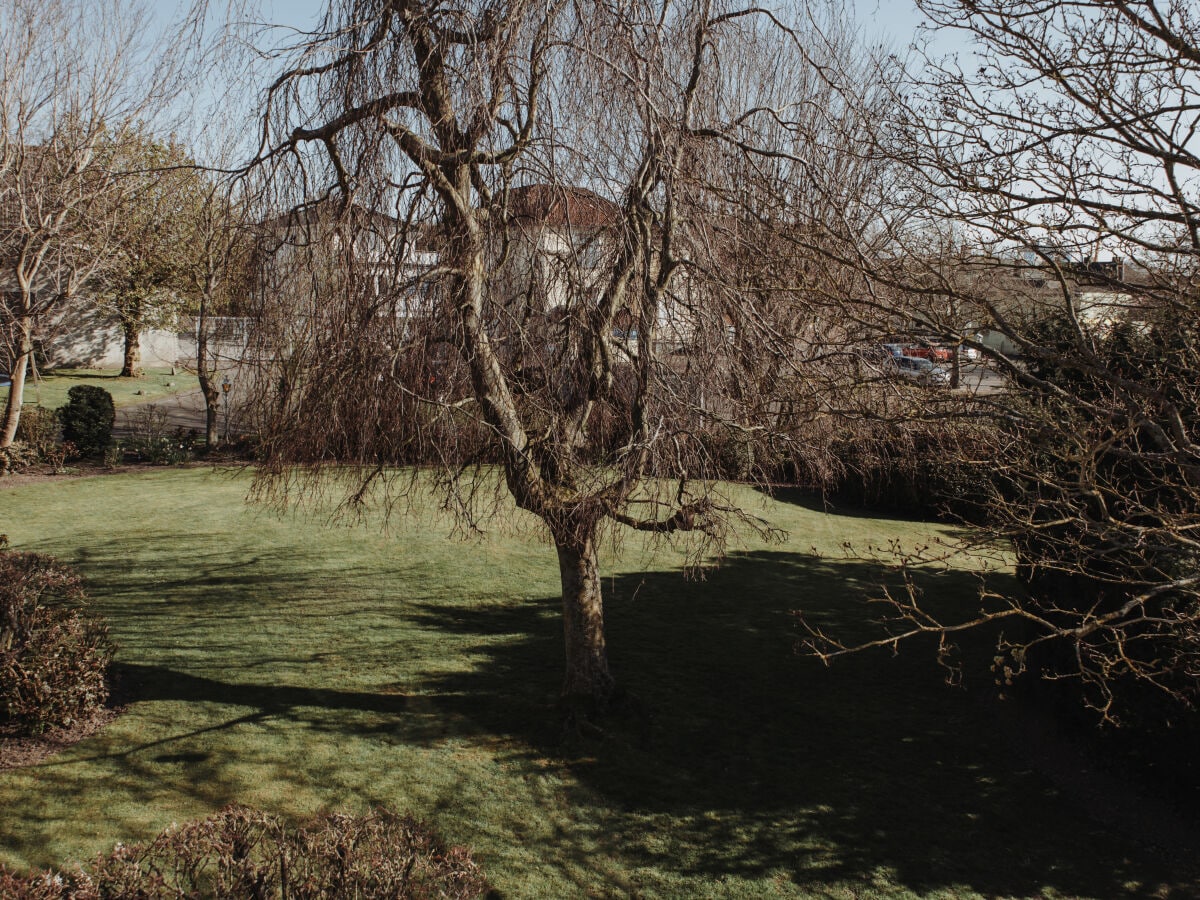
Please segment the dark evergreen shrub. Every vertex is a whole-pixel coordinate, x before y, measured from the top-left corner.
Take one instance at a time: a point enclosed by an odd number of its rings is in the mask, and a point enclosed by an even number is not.
[[[1125,426],[1127,411],[1116,406],[1110,385],[1089,371],[1062,362],[1078,358],[1071,345],[1074,334],[1072,323],[1055,320],[1045,324],[1039,337],[1054,353],[1029,365],[1034,375],[1089,403],[1068,409],[1056,406],[1054,397],[1030,401],[1035,412],[1062,423],[1061,427],[1018,434],[1026,443],[1026,468],[1037,472],[1040,483],[1062,486],[1054,493],[1019,484],[1014,492],[1027,520],[1038,526],[1015,541],[1022,575],[1034,591],[1052,600],[1065,590],[1083,607],[1125,604],[1130,595],[1153,589],[1164,582],[1185,581],[1200,573],[1200,556],[1191,539],[1167,540],[1154,533],[1166,522],[1182,520],[1185,534],[1196,514],[1193,475],[1172,455],[1161,450],[1149,416]],[[1176,405],[1181,429],[1192,434],[1200,425],[1200,412],[1189,404],[1183,389],[1194,382],[1195,373],[1180,361],[1191,359],[1186,347],[1197,339],[1182,328],[1149,330],[1120,323],[1095,340],[1092,350],[1098,363],[1130,383],[1164,385],[1156,399]],[[1093,454],[1079,454],[1077,445],[1085,439],[1102,449]],[[1135,542],[1128,539],[1130,531],[1140,535]],[[1164,600],[1172,596],[1155,591]]]
[[[72,442],[81,456],[90,456],[102,453],[111,444],[115,410],[111,395],[102,388],[90,385],[77,385],[68,390],[68,403],[58,411],[62,420],[64,440]]]

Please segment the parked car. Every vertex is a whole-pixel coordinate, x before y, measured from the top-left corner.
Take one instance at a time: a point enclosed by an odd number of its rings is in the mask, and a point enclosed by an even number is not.
[[[950,348],[927,345],[914,345],[904,347],[901,355],[916,358],[926,359],[935,363],[952,361],[954,353]]]
[[[951,374],[946,370],[927,359],[908,356],[894,357],[894,362],[900,375],[915,381],[930,385],[947,386],[951,383]]]
[[[853,348],[851,352],[860,360],[869,364],[880,365],[890,364],[895,354],[892,353],[883,345],[870,344]]]

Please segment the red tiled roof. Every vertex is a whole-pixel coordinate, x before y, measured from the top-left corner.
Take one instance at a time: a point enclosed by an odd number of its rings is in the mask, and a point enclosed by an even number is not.
[[[614,203],[585,188],[563,186],[548,184],[535,184],[509,189],[507,211],[509,220],[519,223],[531,223],[554,227],[580,228],[585,229],[606,227],[615,224],[620,219],[620,208]]]

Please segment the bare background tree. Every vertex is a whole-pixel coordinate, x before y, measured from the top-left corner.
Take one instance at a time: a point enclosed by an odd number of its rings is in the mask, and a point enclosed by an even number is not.
[[[205,402],[205,444],[212,449],[222,443],[218,425],[222,392],[222,369],[233,365],[231,345],[245,346],[246,338],[233,327],[235,317],[246,312],[247,300],[253,290],[255,257],[254,227],[257,223],[251,221],[255,208],[244,182],[213,177],[202,183],[189,235],[190,247],[185,272],[195,320],[196,350],[194,366]]]
[[[0,284],[5,292],[0,314],[5,363],[12,382],[0,431],[0,451],[14,442],[26,378],[34,359],[35,329],[50,326],[66,305],[77,299],[82,286],[106,260],[127,183],[112,178],[104,166],[103,144],[135,127],[161,97],[163,71],[144,62],[142,41],[147,15],[128,2],[31,2],[11,0],[0,7],[0,77],[5,88],[0,94]]]
[[[602,536],[624,528],[662,539],[687,538],[699,562],[737,527],[771,530],[724,499],[719,483],[731,454],[751,461],[780,454],[791,426],[818,412],[824,401],[811,380],[833,370],[827,344],[847,337],[823,325],[809,297],[821,265],[803,266],[804,245],[788,237],[800,221],[786,201],[803,204],[794,170],[821,167],[820,201],[851,216],[855,192],[871,180],[871,168],[837,154],[862,105],[841,103],[819,75],[819,63],[838,53],[848,67],[848,42],[828,43],[811,19],[788,23],[764,10],[728,2],[590,4],[558,0],[440,3],[336,2],[306,49],[269,89],[263,165],[272,167],[279,213],[262,230],[275,262],[264,269],[259,423],[266,455],[259,489],[270,497],[293,498],[335,478],[349,480],[348,504],[364,502],[377,486],[393,499],[422,479],[398,464],[438,462],[438,484],[467,527],[477,527],[495,474],[517,506],[537,516],[556,548],[561,573],[566,657],[563,696],[585,716],[608,705],[616,688],[607,657],[597,553]],[[745,474],[768,471],[751,462]]]

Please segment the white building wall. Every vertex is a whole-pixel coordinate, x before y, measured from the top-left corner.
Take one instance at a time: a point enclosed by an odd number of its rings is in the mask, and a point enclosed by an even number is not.
[[[40,324],[36,337],[39,352],[38,365],[44,368],[68,367],[91,368],[119,368],[123,363],[124,346],[122,329],[114,316],[94,306],[66,309],[56,318]],[[186,320],[180,324],[185,329],[182,334],[174,329],[157,328],[144,330],[140,336],[141,366],[151,369],[186,366],[195,356],[195,336],[188,333]]]

